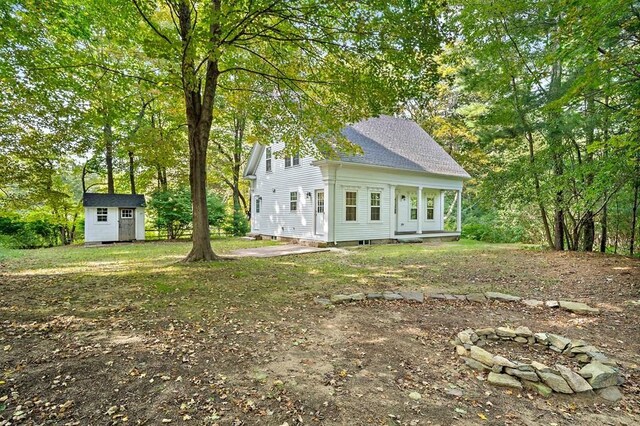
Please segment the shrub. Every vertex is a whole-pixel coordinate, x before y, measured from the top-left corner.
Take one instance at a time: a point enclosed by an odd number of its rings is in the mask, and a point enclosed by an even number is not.
[[[236,211],[229,219],[224,228],[225,232],[231,235],[236,236],[243,236],[247,234],[250,230],[250,225],[248,220],[244,212],[240,211]]]

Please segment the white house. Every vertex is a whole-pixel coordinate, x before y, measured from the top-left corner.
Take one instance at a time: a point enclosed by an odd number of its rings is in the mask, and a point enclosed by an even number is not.
[[[85,215],[85,244],[108,242],[145,240],[145,199],[143,194],[111,194],[85,193],[83,199],[83,203]]]
[[[344,156],[336,160],[291,157],[283,158],[275,154],[284,148],[284,143],[277,143],[267,146],[256,144],[251,153],[243,176],[250,180],[251,202],[251,230],[253,235],[325,245],[358,244],[429,238],[458,239],[461,231],[461,199],[463,182],[471,176],[416,123],[409,120],[381,115],[344,128],[343,133],[349,141],[360,146],[364,154]],[[444,231],[445,205],[445,194],[448,190],[455,194],[456,231]]]

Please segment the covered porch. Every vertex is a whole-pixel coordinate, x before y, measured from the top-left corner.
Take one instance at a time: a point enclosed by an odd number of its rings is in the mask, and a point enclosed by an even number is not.
[[[420,238],[444,238],[459,237],[461,232],[461,188],[454,189],[450,188],[438,188],[422,186],[391,185],[390,195],[393,207],[391,224],[392,236],[399,241]]]

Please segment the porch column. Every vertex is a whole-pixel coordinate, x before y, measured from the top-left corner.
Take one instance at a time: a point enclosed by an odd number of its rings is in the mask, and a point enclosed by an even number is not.
[[[462,194],[462,190],[458,190],[457,205],[457,223],[456,221],[457,227],[457,232],[461,232],[461,204]]]
[[[417,195],[417,233],[420,234],[422,233],[422,216],[423,218],[422,211],[422,197],[423,187],[419,185]]]
[[[394,209],[395,209],[396,185],[389,185],[389,238],[392,239],[395,237],[395,230],[397,221],[395,219],[395,214]]]

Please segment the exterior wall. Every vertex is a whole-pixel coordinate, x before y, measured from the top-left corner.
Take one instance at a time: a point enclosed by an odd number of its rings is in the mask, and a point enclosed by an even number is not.
[[[423,186],[422,206],[418,207],[418,212],[422,217],[422,231],[443,230],[442,197],[442,190],[462,190],[462,179],[433,176],[414,172],[372,167],[342,164],[325,166],[331,168],[336,168],[334,173],[336,185],[335,198],[336,208],[335,233],[330,240],[335,242],[346,241],[373,240],[380,239],[393,238],[396,232],[397,220],[395,209],[395,203],[397,196],[404,192],[417,195],[417,187]],[[357,190],[357,222],[346,221],[345,192]],[[382,192],[381,209],[381,221],[370,221],[370,205],[369,198],[372,191],[378,191]],[[434,195],[434,221],[426,221],[426,194]],[[410,232],[417,232],[417,218],[408,229],[403,231]]]
[[[286,168],[284,158],[277,158],[278,152],[285,148],[284,143],[272,144],[272,172],[266,172],[265,165],[266,148],[263,152],[255,172],[256,179],[251,183],[251,233],[283,237],[299,238],[326,241],[328,233],[328,226],[324,227],[324,235],[316,235],[314,227],[315,223],[315,191],[319,189],[325,189],[325,204],[328,197],[328,190],[323,179],[320,168],[311,164],[313,159],[309,157],[301,157],[299,165]],[[295,212],[290,212],[290,192],[296,192],[298,196],[298,206]],[[256,200],[260,196],[262,200],[260,213],[256,212]],[[311,198],[307,197],[307,193],[311,193]],[[325,217],[329,216],[325,211]]]
[[[119,207],[107,207],[107,222],[97,222],[97,207],[84,207],[85,217],[85,223],[84,227],[85,233],[85,243],[100,242],[111,242],[119,240]],[[145,240],[145,208],[139,207],[135,209],[135,226],[136,240]]]
[[[107,222],[97,222],[97,207],[85,207],[85,243],[109,241],[118,241],[118,221],[119,209],[116,207],[109,207],[107,211]]]
[[[145,207],[137,207],[135,213],[135,218],[136,222],[135,225],[136,229],[135,236],[136,234],[136,239],[141,241],[145,240]]]
[[[462,190],[463,179],[428,175],[424,173],[350,164],[322,163],[318,166],[311,164],[315,161],[311,157],[301,158],[299,166],[284,168],[284,159],[276,157],[276,153],[284,148],[284,144],[273,144],[272,149],[272,172],[265,172],[265,149],[262,154],[255,172],[255,179],[251,183],[251,208],[252,212],[251,229],[254,234],[322,241],[334,243],[349,241],[394,239],[398,223],[395,208],[396,199],[402,193],[417,195],[417,188],[422,186],[422,205],[418,206],[418,213],[422,218],[422,231],[443,230],[443,190]],[[315,192],[318,188],[325,190],[325,218],[324,235],[317,235],[314,228],[315,220]],[[357,221],[346,221],[345,195],[347,191],[357,191]],[[371,220],[370,198],[373,191],[381,193],[380,220]],[[434,197],[434,220],[426,221],[426,206],[427,194]],[[289,208],[290,194],[293,190],[298,193],[298,210],[292,213]],[[398,231],[417,232],[417,218],[408,229],[398,229]],[[260,214],[255,212],[257,196],[262,198]],[[306,196],[308,191],[312,194],[311,199]]]

